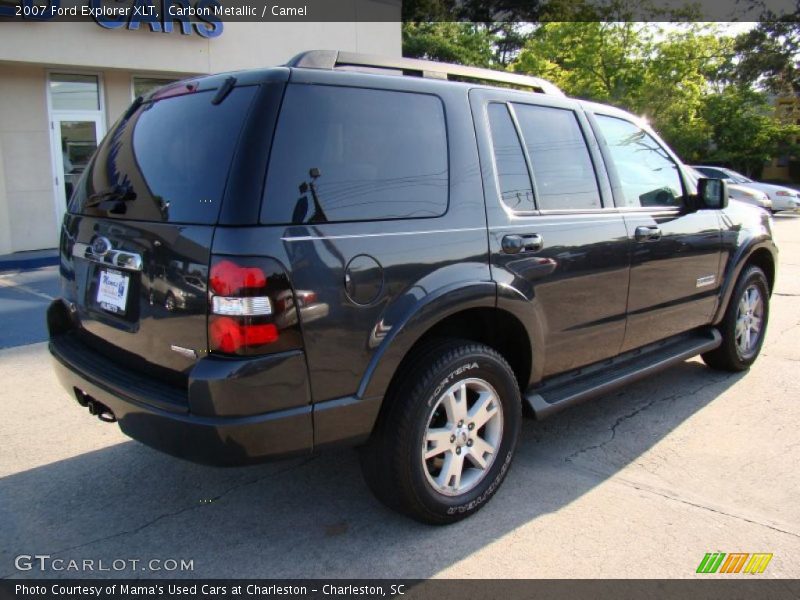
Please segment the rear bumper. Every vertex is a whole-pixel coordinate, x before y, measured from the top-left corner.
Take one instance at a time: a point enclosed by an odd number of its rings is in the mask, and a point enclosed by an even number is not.
[[[233,417],[209,417],[190,414],[188,410],[178,411],[165,405],[157,406],[144,401],[137,391],[121,391],[115,382],[104,380],[83,370],[63,352],[56,337],[49,344],[55,371],[60,382],[73,397],[80,391],[108,407],[114,414],[123,432],[134,439],[163,452],[199,463],[218,465],[238,465],[259,462],[268,459],[310,453],[313,447],[312,409],[309,405],[257,415]]]
[[[320,447],[359,444],[368,438],[376,421],[382,398],[345,397],[312,404],[304,351],[297,350],[260,357],[235,359],[207,356],[196,362],[188,376],[188,385],[179,388],[130,369],[85,345],[75,328],[79,326],[69,315],[64,301],[57,298],[48,309],[49,348],[57,377],[73,399],[85,402],[87,396],[109,408],[125,434],[153,448],[194,462],[217,465],[239,465],[309,453]]]

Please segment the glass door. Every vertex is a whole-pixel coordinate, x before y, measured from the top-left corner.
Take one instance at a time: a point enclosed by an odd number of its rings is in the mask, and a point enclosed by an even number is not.
[[[89,117],[84,114],[55,114],[52,122],[54,147],[53,152],[55,167],[55,182],[58,200],[56,208],[59,215],[65,211],[74,188],[97,147],[102,135],[102,122],[99,116]]]
[[[60,229],[61,220],[73,191],[105,132],[105,123],[101,82],[99,75],[67,73],[50,73],[48,82],[51,136],[51,147],[55,197],[56,224]]]

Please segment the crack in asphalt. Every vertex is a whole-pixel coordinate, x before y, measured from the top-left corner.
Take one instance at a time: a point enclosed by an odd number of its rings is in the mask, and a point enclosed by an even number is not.
[[[571,462],[580,455],[595,450],[600,449],[612,442],[616,436],[617,429],[620,425],[657,404],[670,401],[693,396],[707,388],[715,385],[730,378],[732,376],[725,376],[713,380],[700,386],[693,390],[685,393],[673,394],[663,397],[654,399],[626,414],[618,418],[615,422],[609,429],[611,436],[601,443],[588,446],[579,449],[565,458],[565,462]]]
[[[779,360],[783,360],[795,362],[800,362],[800,358],[781,356],[773,355],[768,353],[764,353],[762,352],[760,356],[765,357],[774,358]]]
[[[200,504],[194,504],[174,511],[161,514],[139,526],[132,529],[118,532],[73,546],[60,549],[50,553],[50,556],[56,556],[63,553],[81,549],[92,545],[124,536],[136,534],[164,519],[180,515],[217,501],[231,493],[270,478],[279,477],[288,472],[303,468],[318,457],[312,456],[297,464],[292,465],[269,474],[233,485],[224,490],[216,496],[206,499]],[[0,579],[8,579],[18,573],[3,574]]]
[[[712,507],[687,500],[664,493],[648,487],[643,487],[632,482],[619,479],[617,481],[642,492],[648,493],[670,500],[714,513],[732,518],[762,527],[800,539],[800,534],[779,528],[769,524],[738,515],[726,512]]]
[[[782,336],[797,327],[800,326],[800,321],[799,321],[782,330],[778,333],[778,336]]]

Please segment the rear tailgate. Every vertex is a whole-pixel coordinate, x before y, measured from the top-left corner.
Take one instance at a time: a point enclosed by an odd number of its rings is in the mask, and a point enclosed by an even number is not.
[[[226,81],[215,78],[211,85],[202,79],[165,88],[143,103],[135,103],[105,138],[76,188],[62,230],[62,271],[65,297],[73,303],[80,325],[74,335],[116,363],[185,390],[189,371],[207,352],[208,273],[214,232],[244,126],[259,94],[259,85],[235,86],[221,94]]]
[[[71,246],[71,262],[75,277],[69,282],[81,325],[78,331],[84,342],[108,357],[134,370],[140,370],[177,386],[186,386],[186,373],[207,349],[206,316],[208,301],[205,289],[213,227],[137,222],[111,222],[93,217],[69,216],[65,221],[65,232],[76,241]],[[104,244],[113,248],[102,258],[97,250]],[[189,283],[202,282],[202,286]]]

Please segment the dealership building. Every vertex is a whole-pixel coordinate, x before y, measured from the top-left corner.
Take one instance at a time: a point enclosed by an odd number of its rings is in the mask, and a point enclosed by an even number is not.
[[[219,24],[177,22],[169,27],[153,22],[98,23],[92,18],[77,22],[40,22],[14,19],[0,22],[0,254],[57,247],[59,229],[67,197],[101,138],[136,96],[171,81],[195,75],[282,64],[300,51],[317,48],[337,49],[393,56],[401,55],[401,33],[398,2],[390,0],[348,0],[367,8],[386,20],[366,22],[226,22]]]

